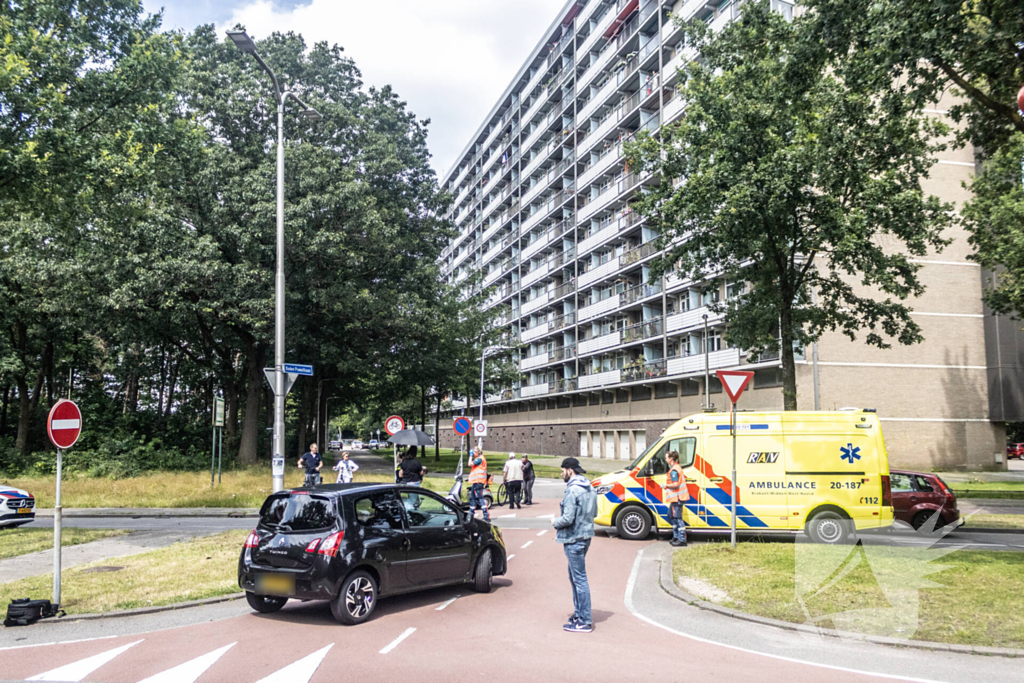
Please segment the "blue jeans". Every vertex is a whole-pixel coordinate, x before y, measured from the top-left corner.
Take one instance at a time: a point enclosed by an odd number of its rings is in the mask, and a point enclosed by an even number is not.
[[[585,564],[585,558],[591,543],[591,538],[580,541],[564,544],[564,551],[568,561],[568,570],[573,593],[574,615],[580,623],[592,624],[591,599]]]
[[[410,500],[413,504],[414,509],[418,509],[421,503],[420,496],[416,494],[410,494],[409,497]],[[417,482],[408,482],[407,486],[417,487],[421,487],[422,481]]]
[[[469,509],[471,517],[478,506],[483,512],[483,518],[488,521],[490,520],[489,513],[483,493],[485,488],[483,484],[476,483],[471,486],[469,494]]]
[[[687,543],[686,525],[682,518],[682,514],[684,505],[680,502],[670,503],[669,510],[669,521],[673,529],[673,540],[683,544]]]

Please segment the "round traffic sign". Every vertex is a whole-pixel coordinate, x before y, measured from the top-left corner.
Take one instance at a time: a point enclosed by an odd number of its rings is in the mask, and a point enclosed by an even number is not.
[[[81,433],[82,419],[80,411],[76,404],[69,400],[61,400],[53,406],[49,414],[47,422],[47,433],[54,446],[60,449],[68,449],[76,443]]]
[[[463,435],[469,434],[472,430],[472,423],[470,419],[465,417],[458,417],[453,422],[453,430],[456,434]]]
[[[402,430],[405,429],[405,425],[404,420],[399,416],[395,415],[388,418],[385,422],[385,430],[389,435],[393,435]]]

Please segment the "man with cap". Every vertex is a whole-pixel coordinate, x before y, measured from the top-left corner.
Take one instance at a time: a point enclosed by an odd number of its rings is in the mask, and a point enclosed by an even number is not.
[[[597,496],[589,481],[582,475],[586,473],[576,458],[569,457],[561,462],[561,477],[567,485],[561,504],[561,515],[552,521],[556,532],[556,542],[562,543],[567,558],[569,575],[573,593],[574,613],[563,627],[567,632],[592,632],[591,598],[585,563],[585,558],[594,535],[594,521],[597,511]]]

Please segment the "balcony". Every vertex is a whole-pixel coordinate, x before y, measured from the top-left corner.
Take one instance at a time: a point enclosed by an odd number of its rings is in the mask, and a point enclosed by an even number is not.
[[[668,375],[677,375],[694,374],[705,371],[705,354],[695,354],[690,356],[668,359]],[[707,353],[708,366],[709,370],[739,366],[740,362],[740,350],[735,348]]]
[[[549,331],[549,326],[548,321],[540,324],[521,332],[520,338],[522,342],[530,342],[546,335]]]
[[[578,347],[580,355],[586,355],[594,353],[618,346],[621,338],[619,330],[608,334],[581,341],[578,343]]]
[[[653,240],[624,252],[619,258],[619,267],[623,268],[638,262],[654,254],[658,251]]]
[[[690,330],[704,326],[703,316],[708,315],[708,325],[715,325],[721,323],[724,319],[724,313],[715,313],[711,311],[706,307],[702,307],[692,310],[676,314],[668,317],[667,322],[667,329],[669,333]]]
[[[528,287],[541,279],[551,271],[550,261],[545,263],[532,269],[531,271],[523,276],[522,283],[522,287]]]
[[[626,344],[644,340],[663,335],[663,321],[661,317],[654,319],[645,321],[632,325],[621,330],[621,343]]]
[[[541,308],[549,302],[550,298],[550,292],[544,292],[544,293],[536,296],[531,300],[523,302],[521,309],[522,315],[526,315]]]
[[[622,382],[627,383],[655,380],[667,376],[668,372],[667,365],[667,359],[663,359],[648,361],[642,358],[640,358],[622,368]]]
[[[614,274],[618,269],[618,259],[610,259],[609,261],[594,268],[579,276],[579,286],[582,288],[606,278]]]
[[[550,391],[550,386],[546,383],[529,386],[525,386],[520,389],[520,396],[523,398],[529,398],[547,395]]]
[[[621,371],[617,369],[609,371],[579,376],[578,383],[580,389],[587,389],[621,383]]]
[[[579,311],[580,322],[608,314],[618,309],[620,304],[619,297],[614,295],[606,299],[582,308]]]
[[[549,355],[547,351],[545,351],[536,355],[522,359],[520,363],[520,370],[524,372],[545,365],[549,362]]]

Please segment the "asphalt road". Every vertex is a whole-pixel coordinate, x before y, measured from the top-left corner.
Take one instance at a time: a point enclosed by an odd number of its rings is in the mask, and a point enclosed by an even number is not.
[[[629,543],[603,533],[595,538],[588,561],[594,604],[595,631],[590,634],[565,633],[560,627],[572,609],[564,556],[549,525],[558,503],[549,498],[528,509],[498,512],[510,558],[508,574],[496,580],[493,593],[481,596],[464,585],[382,600],[373,620],[356,628],[336,625],[325,602],[291,603],[276,615],[256,615],[241,601],[139,617],[82,622],[54,621],[0,631],[0,672],[7,678],[163,683],[219,682],[228,683],[422,680],[453,681],[492,676],[523,681],[572,681],[697,680],[774,682],[900,680],[985,681],[1019,680],[1019,660],[931,652],[844,641],[815,641],[789,631],[739,621],[690,607],[663,592],[657,580],[666,543]],[[247,520],[217,520],[232,524]]]

